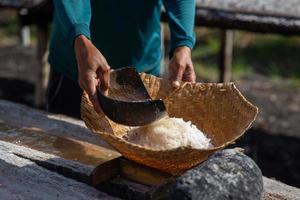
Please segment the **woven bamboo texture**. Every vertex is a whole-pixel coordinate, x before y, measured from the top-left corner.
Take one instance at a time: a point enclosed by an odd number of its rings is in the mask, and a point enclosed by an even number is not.
[[[206,134],[212,140],[213,148],[204,150],[194,149],[190,147],[183,147],[167,150],[154,150],[145,148],[125,141],[122,137],[128,131],[129,127],[123,126],[115,123],[110,120],[102,113],[96,113],[86,93],[83,94],[81,105],[81,115],[88,128],[111,145],[125,157],[141,164],[151,167],[176,175],[204,161],[213,153],[218,150],[223,148],[232,143],[241,136],[251,125],[255,119],[258,112],[258,108],[254,106],[243,97],[233,83],[218,84],[216,83],[181,83],[180,88],[176,89],[172,88],[169,81],[150,75],[142,73],[141,77],[150,95],[154,99],[163,99],[170,117],[177,117],[182,118],[186,121],[190,121]],[[111,90],[116,91],[113,85],[111,85]]]

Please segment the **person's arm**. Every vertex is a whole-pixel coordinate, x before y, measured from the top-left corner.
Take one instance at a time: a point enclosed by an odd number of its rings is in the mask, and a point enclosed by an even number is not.
[[[91,18],[91,8],[90,1],[88,0],[54,0],[55,12],[55,14],[56,18],[61,25],[61,29],[62,33],[65,38],[68,38],[68,44],[72,46],[73,48],[75,38],[80,35],[83,35],[90,39],[90,31],[89,26]]]
[[[68,39],[68,43],[63,45],[71,45],[74,49],[77,62],[78,72],[78,81],[81,88],[86,91],[90,99],[93,104],[94,108],[97,112],[101,111],[100,105],[99,105],[96,92],[96,87],[100,84],[103,91],[107,91],[108,88],[110,68],[106,60],[99,50],[93,45],[90,39],[90,31],[89,27],[91,18],[91,9],[90,0],[54,0],[55,11],[57,20],[61,23],[62,31],[63,36]]]
[[[182,81],[195,82],[196,78],[191,57],[191,51],[195,43],[194,27],[195,11],[195,0],[163,0],[164,7],[165,7],[170,29],[171,35],[171,49],[170,54],[171,60],[169,65],[170,75],[170,79],[172,80],[175,87],[179,85],[178,81]]]

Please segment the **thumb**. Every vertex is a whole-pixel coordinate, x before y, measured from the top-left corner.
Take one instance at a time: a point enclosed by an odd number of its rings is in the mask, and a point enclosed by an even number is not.
[[[87,93],[93,105],[96,112],[100,113],[102,110],[99,104],[96,89],[97,91],[96,85],[97,87],[97,80],[95,79],[86,79],[83,83],[83,88]]]

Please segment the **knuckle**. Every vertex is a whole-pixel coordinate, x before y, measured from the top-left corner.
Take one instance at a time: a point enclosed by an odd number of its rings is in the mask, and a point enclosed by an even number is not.
[[[181,61],[178,63],[179,67],[183,68],[183,66],[184,68],[186,64],[184,63],[186,62]]]
[[[106,69],[109,71],[111,68],[107,63],[106,65]]]
[[[177,68],[178,68],[182,66],[183,65],[179,62],[177,62],[173,65]]]
[[[184,63],[180,62],[176,62],[178,63],[175,63],[175,67],[177,70],[180,69],[184,68]]]
[[[110,70],[110,66],[107,64],[105,64],[102,69],[103,73],[108,73]]]
[[[102,73],[106,73],[110,71],[109,70],[107,67],[103,67],[105,68],[102,68]]]

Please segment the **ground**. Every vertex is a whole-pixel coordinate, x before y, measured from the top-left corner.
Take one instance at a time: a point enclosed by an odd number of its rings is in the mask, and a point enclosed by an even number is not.
[[[241,32],[236,32],[234,47],[233,80],[246,98],[260,109],[259,115],[252,129],[245,134],[237,143],[237,145],[244,147],[246,151],[258,164],[262,170],[264,175],[270,177],[274,177],[288,184],[300,187],[300,162],[296,155],[300,150],[300,69],[298,57],[300,53],[300,37],[287,37],[275,35],[270,35],[256,34]],[[33,30],[33,38],[32,46],[28,47],[21,47],[17,38],[17,28],[14,13],[8,12],[0,15],[0,98],[11,100],[33,106],[33,99],[35,75],[35,70],[37,66],[36,55],[35,35]],[[219,46],[218,39],[219,31],[203,28],[196,29],[197,35],[197,44],[193,52],[193,59],[199,82],[213,82],[217,81],[217,56]],[[166,30],[167,37],[166,42],[168,42],[168,34]]]

